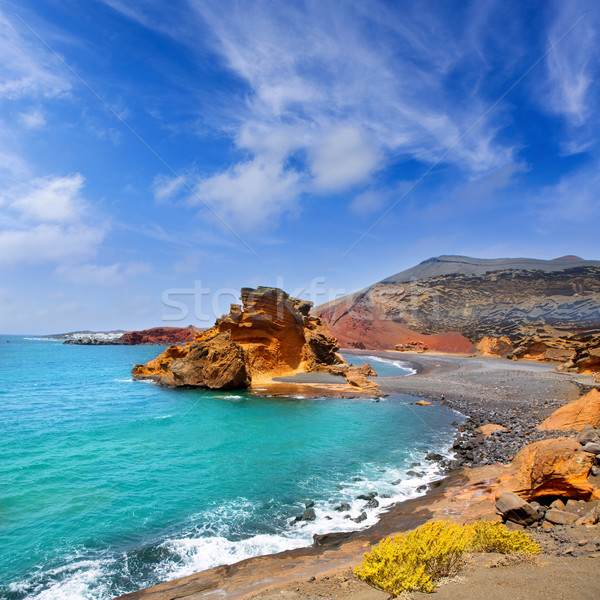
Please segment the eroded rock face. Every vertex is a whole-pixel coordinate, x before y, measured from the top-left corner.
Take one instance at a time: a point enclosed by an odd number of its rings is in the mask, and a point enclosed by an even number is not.
[[[191,325],[185,328],[173,327],[157,327],[144,330],[127,332],[118,339],[119,343],[125,345],[136,345],[143,344],[148,345],[179,344],[188,342],[193,340],[196,334],[201,331],[197,328]]]
[[[516,348],[516,357],[563,361],[572,360],[579,371],[589,372],[600,368],[600,261],[584,261],[573,257],[552,261],[525,259],[482,260],[465,257],[439,257],[430,259],[414,268],[377,283],[359,293],[319,306],[313,312],[326,321],[343,346],[377,349],[407,348],[427,346],[430,351],[473,352],[473,345],[487,338],[484,348],[503,354],[507,346],[499,347],[500,341],[489,342],[490,338],[505,339]]]
[[[476,345],[477,350],[485,355],[494,356],[505,356],[513,351],[513,345],[508,337],[496,337],[484,336]]]
[[[546,497],[559,497],[586,500],[600,499],[600,494],[597,488],[589,483],[587,479],[594,461],[594,456],[583,451],[579,442],[572,438],[558,438],[544,440],[525,446],[513,459],[508,471],[496,493],[497,497],[506,492],[513,492],[528,501]]]
[[[594,389],[589,392],[580,398],[559,408],[539,425],[537,429],[544,430],[581,431],[588,425],[595,428],[600,427],[600,391]]]
[[[172,346],[154,360],[144,365],[137,365],[132,372],[135,378],[152,379],[163,385],[204,387],[214,389],[246,388],[251,384],[279,376],[303,372],[318,371],[329,365],[345,363],[337,353],[339,347],[337,342],[320,319],[309,315],[311,303],[291,297],[282,290],[275,288],[260,287],[256,289],[243,288],[241,292],[242,305],[232,305],[230,313],[219,318],[211,329],[197,334],[193,340],[182,347]]]

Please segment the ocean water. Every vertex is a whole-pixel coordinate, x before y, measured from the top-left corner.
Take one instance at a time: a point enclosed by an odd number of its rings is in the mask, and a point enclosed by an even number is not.
[[[414,407],[407,396],[390,397],[381,401],[337,399],[265,398],[246,392],[225,393],[169,389],[130,379],[131,366],[155,357],[163,348],[155,346],[69,346],[58,342],[0,336],[0,598],[12,599],[105,599],[155,583],[247,557],[312,544],[312,534],[363,528],[376,522],[384,506],[415,495],[417,487],[441,476],[436,466],[424,460],[425,451],[449,452],[457,414],[442,406]],[[366,503],[355,496],[373,490],[391,497],[380,498],[381,508],[367,511],[368,519],[358,525],[333,509],[342,502],[351,504],[350,517],[358,516]],[[308,501],[315,502],[316,521],[292,523]],[[401,364],[383,366],[401,374]],[[423,477],[407,476],[411,468]]]

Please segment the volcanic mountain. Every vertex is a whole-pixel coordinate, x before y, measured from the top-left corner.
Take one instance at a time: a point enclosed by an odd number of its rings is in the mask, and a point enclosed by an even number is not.
[[[387,278],[359,292],[316,307],[312,313],[325,321],[342,346],[372,349],[426,349],[445,352],[472,352],[475,345],[490,338],[506,339],[505,354],[526,343],[531,351],[533,343],[559,339],[564,342],[537,347],[542,354],[550,347],[565,348],[564,340],[570,340],[569,353],[578,344],[599,338],[600,330],[600,261],[588,261],[571,255],[551,260],[522,258],[506,259],[482,259],[459,256],[441,256],[429,259],[412,268]],[[556,358],[563,361],[576,356],[568,354]]]

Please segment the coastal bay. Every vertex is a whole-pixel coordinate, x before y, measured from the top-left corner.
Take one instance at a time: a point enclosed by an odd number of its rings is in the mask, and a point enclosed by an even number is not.
[[[124,596],[123,600],[194,598],[201,593],[203,598],[252,598],[270,600],[283,597],[301,600],[312,598],[371,600],[387,598],[387,594],[373,589],[356,579],[351,572],[369,546],[385,536],[413,528],[431,519],[451,519],[463,522],[481,518],[497,519],[492,489],[503,468],[498,464],[482,464],[476,451],[468,465],[452,469],[443,483],[432,485],[425,496],[395,505],[382,515],[378,523],[364,531],[329,537],[313,547],[248,560],[234,565],[221,567]],[[507,422],[506,443],[501,462],[507,462],[512,456],[512,438],[517,435],[520,447],[539,434],[532,426],[539,423],[555,409],[575,399],[594,385],[591,375],[556,373],[552,364],[459,356],[386,352],[372,353],[382,358],[404,360],[418,371],[414,376],[382,379],[379,383],[386,393],[409,393],[438,403],[444,393],[446,403],[474,416],[474,424],[491,419]],[[578,598],[596,598],[599,590],[596,578],[600,555],[595,549],[600,541],[597,532],[566,530],[554,535],[542,532],[538,534],[550,555],[537,560],[546,568],[540,570],[539,564],[506,566],[493,572],[496,587],[487,579],[495,598],[509,598],[511,592],[498,592],[503,586],[509,590],[525,577],[531,582],[527,597],[544,599],[548,589],[578,591]],[[470,572],[473,595],[481,591],[481,583],[476,579],[486,578],[491,560],[486,563],[475,564]],[[571,544],[589,538],[589,551],[583,558],[564,553]],[[470,588],[460,587],[453,592],[450,586],[444,598],[464,597]],[[430,407],[413,406],[414,411],[427,411]]]

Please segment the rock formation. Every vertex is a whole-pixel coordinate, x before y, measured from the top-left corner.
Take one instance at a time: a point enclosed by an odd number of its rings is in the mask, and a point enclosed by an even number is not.
[[[585,451],[576,439],[563,437],[543,440],[526,446],[517,453],[509,467],[509,474],[503,480],[496,493],[497,497],[506,492],[514,492],[528,501],[548,497],[562,497],[581,500],[600,499],[598,489],[588,481],[588,476],[594,463],[594,454]]]
[[[376,349],[392,349],[409,350],[426,346],[430,351],[472,352],[476,343],[484,353],[500,355],[511,352],[514,357],[564,361],[571,360],[573,368],[593,370],[596,364],[600,369],[600,261],[585,261],[576,257],[565,257],[551,261],[528,259],[503,259],[491,260],[452,256],[443,256],[427,260],[415,267],[384,280],[360,292],[317,307],[313,312],[327,322],[331,330],[343,346]]]
[[[191,325],[185,328],[175,327],[157,327],[144,330],[127,332],[121,336],[118,341],[124,345],[137,345],[141,344],[148,345],[152,345],[179,344],[188,342],[193,340],[196,334],[200,332],[201,330]]]
[[[593,389],[582,397],[559,408],[540,424],[537,428],[543,430],[582,431],[587,425],[596,428],[600,427],[600,391]]]
[[[230,313],[219,318],[211,329],[196,334],[193,340],[181,347],[171,346],[155,359],[144,365],[136,365],[132,372],[136,379],[152,379],[163,385],[204,387],[214,389],[246,388],[253,383],[270,380],[273,376],[284,376],[304,372],[327,371],[330,365],[346,365],[338,353],[339,345],[320,318],[309,315],[312,303],[293,298],[278,288],[260,287],[256,289],[242,288],[241,295],[242,305],[232,305]]]
[[[126,332],[119,337],[109,338],[92,333],[88,336],[81,336],[67,339],[63,344],[78,345],[156,345],[179,344],[193,340],[196,334],[200,332],[201,330],[191,325],[185,328],[177,327],[157,327],[144,330]]]

